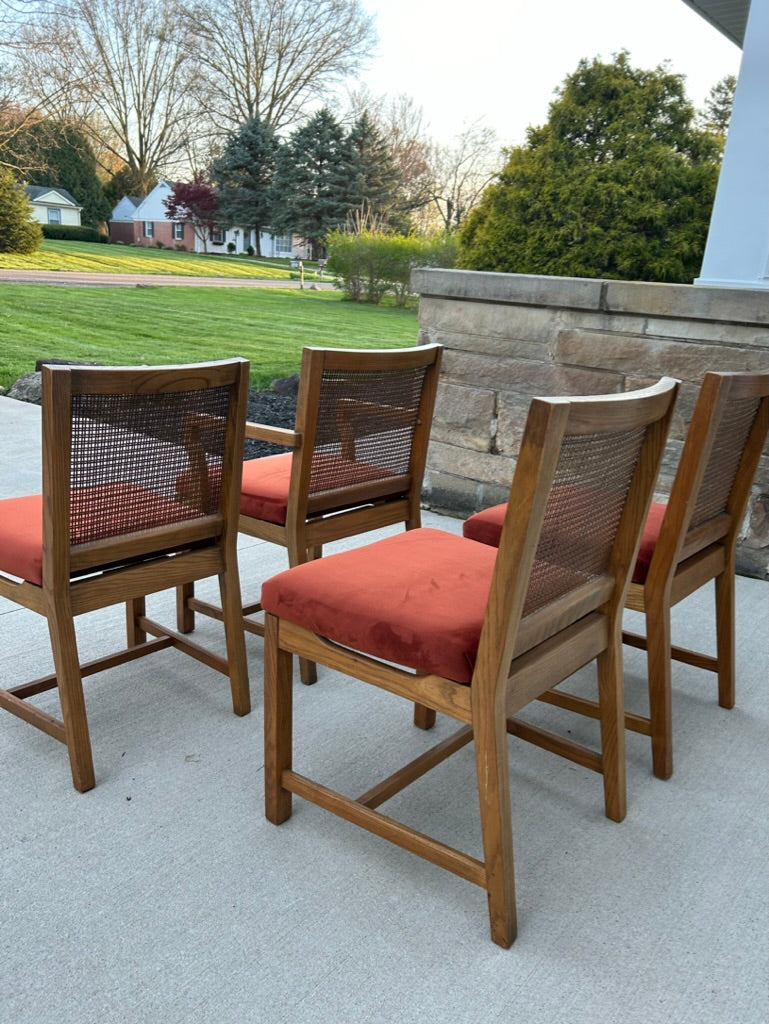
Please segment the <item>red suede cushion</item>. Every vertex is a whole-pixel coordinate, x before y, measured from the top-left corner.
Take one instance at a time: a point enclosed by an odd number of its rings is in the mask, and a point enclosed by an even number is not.
[[[661,526],[667,507],[666,503],[651,503],[642,534],[639,550],[632,578],[633,583],[643,584],[646,580],[652,557],[654,553]]]
[[[507,509],[507,503],[500,504],[483,510],[469,517],[463,524],[463,536],[478,542],[498,547]]]
[[[466,684],[472,675],[497,550],[442,531],[422,528],[298,566],[264,582],[261,598],[264,609],[347,647],[424,672],[432,672]]]
[[[506,502],[479,512],[469,517],[463,525],[463,536],[478,542],[497,547],[499,543],[507,507]],[[652,503],[645,523],[632,579],[634,583],[644,584],[667,506],[663,503]]]
[[[31,496],[0,500],[0,571],[42,586],[42,495]]]
[[[241,515],[285,525],[291,472],[292,455],[290,453],[243,461],[240,508]]]

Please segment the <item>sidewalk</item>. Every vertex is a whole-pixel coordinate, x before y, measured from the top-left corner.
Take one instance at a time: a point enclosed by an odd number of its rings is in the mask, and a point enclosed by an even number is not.
[[[520,741],[509,741],[520,936],[509,951],[492,945],[483,891],[296,798],[291,820],[276,829],[262,812],[262,641],[247,637],[254,710],[243,720],[233,716],[225,679],[171,650],[85,681],[98,785],[86,795],[73,791],[65,749],[24,723],[0,711],[0,773],[3,813],[0,835],[0,1024],[682,1024],[767,1024],[769,715],[769,584],[740,577],[737,587],[737,707],[719,709],[711,676],[685,665],[675,667],[675,774],[666,782],[652,778],[647,738],[628,733],[628,817],[619,825],[604,818],[601,777]],[[430,736],[412,728],[410,706],[381,691],[323,669],[315,687],[295,686],[296,767],[356,793],[451,731],[454,724],[441,719]],[[480,855],[471,746],[393,800],[393,815]],[[39,409],[0,396],[0,498],[36,490],[40,480]],[[0,677],[42,675],[51,662],[42,618],[0,600]],[[683,643],[713,645],[712,593],[707,589],[675,607],[674,636]],[[239,551],[244,595],[256,595],[262,578],[286,567],[284,550],[243,536]],[[120,606],[77,620],[83,658],[104,650],[124,628]],[[626,703],[640,709],[646,697],[643,653],[626,649]],[[204,644],[219,642],[220,624],[202,618],[197,629]],[[156,595],[150,614],[173,616],[173,596]],[[460,521],[426,513],[425,524],[459,532]],[[593,735],[594,722],[567,721],[575,739]],[[592,669],[576,676],[577,689],[594,685]],[[556,709],[534,708],[534,721],[544,721]],[[55,707],[53,693],[36,698]]]
[[[0,286],[3,282],[22,284],[44,284],[62,286],[107,287],[149,287],[168,286],[191,287],[246,287],[299,289],[301,285],[298,279],[266,279],[235,277],[205,277],[170,275],[91,273],[84,272],[29,270],[0,270]],[[332,281],[317,281],[313,278],[305,281],[304,288],[327,290],[335,287]]]

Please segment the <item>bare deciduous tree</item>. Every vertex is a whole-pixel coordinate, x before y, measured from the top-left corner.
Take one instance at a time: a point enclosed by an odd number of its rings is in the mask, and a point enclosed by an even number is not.
[[[201,125],[192,97],[198,72],[187,51],[187,24],[180,22],[174,0],[59,0],[43,17],[38,10],[27,14],[14,38],[13,83],[19,100],[58,120],[77,124],[93,139],[95,151],[123,160],[139,181],[149,184],[161,170],[167,174]]]
[[[189,40],[207,82],[198,97],[211,114],[214,123],[232,128],[256,118],[278,131],[294,124],[310,102],[323,100],[343,78],[357,71],[374,42],[373,22],[356,0],[201,0],[186,17]]]
[[[431,199],[440,218],[440,227],[449,233],[456,229],[470,210],[476,205],[486,187],[492,179],[501,159],[495,131],[479,122],[474,122],[463,129],[452,145],[434,145],[429,161],[433,181]]]

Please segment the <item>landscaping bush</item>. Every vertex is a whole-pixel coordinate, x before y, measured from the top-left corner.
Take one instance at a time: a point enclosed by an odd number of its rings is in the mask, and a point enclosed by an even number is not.
[[[66,225],[42,224],[43,238],[102,243],[107,243],[109,240],[108,236],[100,232],[96,228],[76,225]]]
[[[412,268],[419,266],[453,267],[456,259],[456,244],[452,236],[443,235],[423,237],[390,235],[367,231],[352,234],[336,231],[328,235],[327,244],[329,251],[328,270],[338,278],[347,298],[352,301],[379,304],[386,293],[394,294],[398,307],[405,307],[410,293],[410,279]]]

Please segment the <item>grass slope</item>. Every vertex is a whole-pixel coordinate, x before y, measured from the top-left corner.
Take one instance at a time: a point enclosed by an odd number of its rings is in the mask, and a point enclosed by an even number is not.
[[[16,378],[33,369],[38,358],[78,359],[114,365],[189,362],[240,356],[250,359],[252,386],[267,387],[273,379],[298,371],[302,347],[306,345],[346,347],[402,347],[416,344],[418,325],[415,311],[342,302],[339,292],[310,290],[176,287],[92,288],[0,283],[0,386],[7,388]]]
[[[247,257],[222,255],[208,255],[140,247],[55,240],[45,240],[40,250],[28,255],[0,252],[0,269],[52,270],[109,273],[172,274],[182,276],[240,277],[266,279],[290,279],[292,275],[287,261],[262,261]]]

